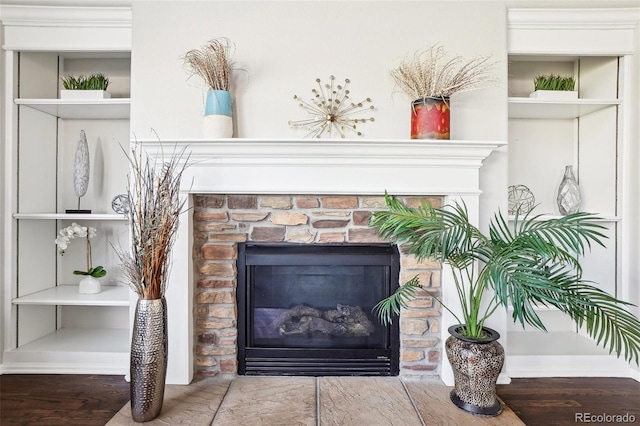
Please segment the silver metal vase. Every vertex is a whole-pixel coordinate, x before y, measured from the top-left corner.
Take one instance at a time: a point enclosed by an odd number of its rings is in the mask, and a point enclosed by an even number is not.
[[[130,359],[130,376],[131,410],[133,419],[137,422],[144,422],[152,420],[160,414],[163,403],[167,366],[168,341],[167,330],[167,305],[164,297],[160,299],[150,300],[139,299],[136,306],[133,329]]]

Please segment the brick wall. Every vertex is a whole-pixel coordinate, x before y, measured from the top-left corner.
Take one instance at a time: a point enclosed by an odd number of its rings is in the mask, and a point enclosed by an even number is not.
[[[237,242],[343,243],[374,243],[383,241],[368,224],[371,212],[385,209],[384,196],[319,196],[227,195],[196,195],[194,199],[194,260],[197,286],[195,294],[195,323],[196,341],[195,354],[196,376],[211,376],[222,374],[235,374],[237,370],[237,337],[236,272]],[[402,376],[438,376],[442,347],[439,336],[441,308],[429,292],[424,291],[418,295],[401,314],[400,327],[400,368]],[[441,267],[437,262],[418,262],[411,256],[401,253],[400,283],[404,283],[416,275],[420,276],[420,283],[429,285],[435,294],[439,293]],[[436,206],[442,205],[442,197],[403,197],[407,206],[418,206],[424,200]]]

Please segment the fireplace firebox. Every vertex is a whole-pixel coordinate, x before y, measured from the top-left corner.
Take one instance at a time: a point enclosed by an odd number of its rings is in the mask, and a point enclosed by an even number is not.
[[[384,244],[313,245],[244,243],[238,247],[238,373],[242,375],[297,375],[320,376],[333,375],[390,376],[399,374],[399,329],[397,320],[384,327],[372,311],[376,303],[396,290],[399,282],[399,254],[396,245]]]

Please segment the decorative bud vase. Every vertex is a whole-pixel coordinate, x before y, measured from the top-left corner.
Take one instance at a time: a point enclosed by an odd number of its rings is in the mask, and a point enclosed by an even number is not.
[[[412,101],[411,128],[411,139],[450,139],[450,119],[449,98],[442,97],[440,98],[426,97]]]
[[[572,214],[578,212],[581,201],[581,196],[579,186],[573,172],[573,169],[571,165],[566,165],[564,176],[560,184],[558,189],[557,202],[559,210],[562,215]]]

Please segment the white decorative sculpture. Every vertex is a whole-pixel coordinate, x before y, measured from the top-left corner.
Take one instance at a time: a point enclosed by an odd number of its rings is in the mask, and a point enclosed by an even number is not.
[[[79,139],[76,150],[74,164],[74,171],[73,175],[75,195],[78,197],[78,208],[75,210],[66,210],[67,213],[91,213],[91,210],[80,210],[80,198],[85,195],[88,188],[90,167],[90,163],[89,150],[86,135],[83,129],[81,130]]]

